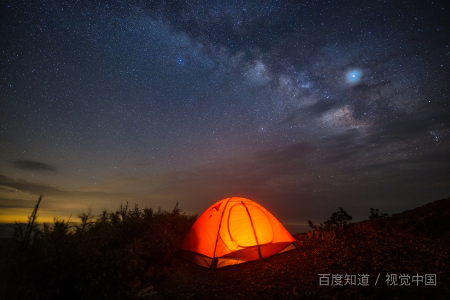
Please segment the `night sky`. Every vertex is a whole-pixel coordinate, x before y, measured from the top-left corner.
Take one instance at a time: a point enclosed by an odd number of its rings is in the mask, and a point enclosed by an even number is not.
[[[87,1],[7,1],[1,2],[0,67],[0,222],[25,221],[40,194],[45,195],[40,210],[40,221],[52,221],[54,217],[77,219],[76,215],[90,209],[97,215],[102,209],[115,210],[127,202],[132,206],[172,209],[177,202],[184,213],[198,214],[218,200],[232,196],[242,196],[261,203],[287,226],[323,221],[341,206],[357,221],[369,217],[371,206],[387,213],[398,213],[450,195],[450,26],[448,1]]]

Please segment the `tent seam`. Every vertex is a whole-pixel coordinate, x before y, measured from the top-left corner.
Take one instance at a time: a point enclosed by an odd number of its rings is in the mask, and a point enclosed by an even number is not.
[[[264,260],[261,254],[260,244],[259,243],[255,228],[251,216],[247,207],[244,203],[245,202],[241,201],[242,204],[245,208],[247,213],[250,220],[250,221],[254,235],[256,243],[257,243],[258,249],[258,253],[261,260]]]
[[[230,197],[227,201],[225,205],[219,222],[219,226],[217,234],[216,241],[213,254],[213,261],[216,257],[216,253],[217,245],[219,238],[220,231],[222,223],[223,217],[224,214],[227,206],[229,202],[233,197]]]

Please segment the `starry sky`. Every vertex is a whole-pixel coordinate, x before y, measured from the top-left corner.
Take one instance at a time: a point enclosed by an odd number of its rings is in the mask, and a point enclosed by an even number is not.
[[[0,222],[25,221],[40,194],[45,195],[40,210],[40,221],[52,221],[54,217],[76,220],[76,215],[90,209],[97,215],[102,209],[115,210],[127,202],[132,206],[172,209],[177,202],[184,213],[199,214],[217,200],[232,196],[242,196],[261,203],[287,226],[303,226],[308,219],[320,223],[341,206],[357,221],[369,217],[371,207],[379,208],[381,212],[398,213],[450,195],[450,46],[449,6],[446,1],[206,1],[145,1],[141,0],[105,1],[39,1],[7,0],[1,2],[0,67]]]

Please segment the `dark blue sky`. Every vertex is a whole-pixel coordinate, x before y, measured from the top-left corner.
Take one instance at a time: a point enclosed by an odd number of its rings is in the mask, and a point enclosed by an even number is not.
[[[104,208],[115,210],[124,202],[147,207],[170,209],[179,201],[182,211],[199,214],[212,203],[229,196],[243,196],[258,202],[267,208],[285,224],[306,224],[306,220],[323,221],[341,205],[357,220],[368,217],[371,206],[389,213],[400,212],[450,195],[450,67],[450,32],[447,20],[449,7],[445,1],[387,2],[377,1],[75,1],[5,1],[1,4],[0,99],[0,223],[26,218],[40,193],[44,195],[40,219],[64,218],[91,208],[95,214]]]

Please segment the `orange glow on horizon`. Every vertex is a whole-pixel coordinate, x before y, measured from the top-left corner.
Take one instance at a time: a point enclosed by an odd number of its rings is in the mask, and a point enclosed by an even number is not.
[[[14,208],[12,209],[5,209],[1,212],[0,217],[0,224],[14,224],[15,222],[22,223],[28,223],[28,216],[30,216],[32,212],[32,209],[26,208]],[[61,215],[55,216],[53,212],[43,211],[38,210],[38,217],[36,220],[37,223],[53,223],[55,217],[61,220],[69,220],[70,214],[65,215]],[[75,221],[72,214],[71,221]]]

